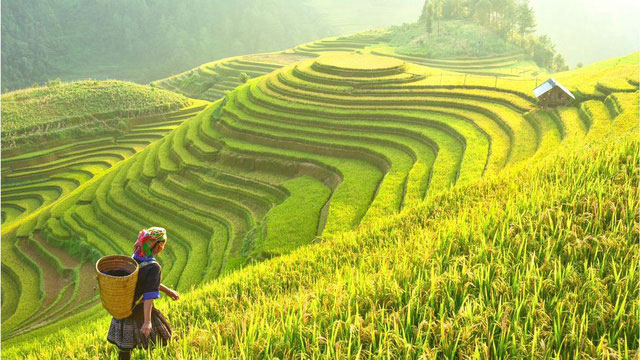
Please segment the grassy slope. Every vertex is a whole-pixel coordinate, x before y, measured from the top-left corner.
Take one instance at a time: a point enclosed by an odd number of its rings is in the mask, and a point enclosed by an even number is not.
[[[126,79],[142,83],[185,69],[202,62],[227,56],[280,49],[330,34],[326,15],[319,16],[314,7],[295,0],[271,2],[251,0],[240,3],[200,0],[145,2],[118,0],[107,2],[80,2],[73,0],[54,0],[43,3],[7,3],[3,5],[2,21],[5,25],[2,42],[4,56],[2,64],[3,88],[14,89],[30,85],[35,81],[42,83],[59,77],[65,80],[92,78],[104,79],[113,78]],[[357,14],[350,14],[353,19]]]
[[[292,194],[279,206],[274,207],[267,215],[265,220],[268,224],[267,233],[264,243],[260,251],[274,255],[287,253],[307,243],[318,234],[318,222],[321,217],[321,210],[328,200],[331,194],[331,189],[309,177],[298,177],[282,184]]]
[[[206,102],[187,98],[167,91],[120,81],[85,81],[51,87],[25,90],[2,95],[3,129],[12,128],[14,132],[3,131],[2,177],[2,276],[13,275],[15,281],[2,282],[2,292],[14,296],[14,305],[3,297],[2,316],[2,329],[3,339],[19,326],[21,330],[85,311],[95,292],[91,265],[85,266],[78,263],[60,265],[58,254],[52,254],[31,237],[35,225],[43,226],[57,200],[68,198],[80,186],[98,175],[113,165],[139,151],[153,140],[178,124],[171,124],[166,130],[158,131],[155,137],[147,137],[148,130],[139,127],[158,121],[181,122],[185,117],[203,108]],[[19,147],[10,148],[18,131],[27,132],[35,146],[20,143]],[[137,131],[135,136],[110,137],[105,135],[114,135],[111,121],[123,125],[122,130]],[[48,139],[55,140],[54,146],[43,141]],[[183,108],[173,115],[173,109]],[[120,119],[125,116],[136,117],[131,119]],[[37,146],[37,151],[26,151]]]
[[[606,60],[589,65],[582,68],[570,71],[554,74],[553,77],[571,90],[590,96],[602,96],[602,91],[607,92],[617,89],[624,91],[631,91],[638,88],[638,65],[640,56],[640,52],[637,51],[626,56]],[[599,84],[605,85],[607,88],[602,88]]]
[[[506,42],[492,31],[478,25],[457,21],[441,21],[440,29],[427,36],[423,24],[413,23],[384,29],[365,31],[347,36],[331,37],[300,45],[278,53],[262,54],[228,58],[205,64],[180,74],[152,82],[152,86],[162,87],[191,97],[214,101],[240,84],[239,75],[245,71],[251,77],[265,74],[280,66],[301,60],[301,56],[313,57],[340,52],[362,52],[395,57],[422,65],[435,67],[438,73],[443,69],[460,72],[453,75],[463,83],[473,83],[472,79],[467,80],[467,74],[480,75],[481,81],[488,81],[488,74],[493,85],[494,76],[514,78],[520,76],[531,80],[531,86],[535,87],[537,76],[543,76],[547,73],[524,55],[522,49],[515,45]],[[450,62],[451,58],[464,60]]]
[[[207,102],[191,99],[165,90],[119,81],[83,81],[55,86],[18,91],[2,95],[3,143],[2,166],[2,198],[3,226],[28,214],[70,192],[89,178],[144,148],[150,141],[159,137],[175,126],[176,116],[199,111]],[[162,121],[174,121],[174,123],[162,123],[165,128],[154,131],[143,126]],[[181,108],[177,115],[170,113]]]
[[[284,280],[288,282],[290,280]],[[330,279],[326,281],[332,280]],[[637,70],[636,69],[636,71],[637,71]]]
[[[36,88],[16,91],[8,93],[2,95],[3,142],[10,142],[18,135],[32,133],[39,133],[56,129],[63,129],[79,124],[86,124],[89,128],[100,120],[143,114],[151,114],[165,112],[176,109],[187,103],[187,98],[181,95],[159,89],[127,82],[111,80],[107,81],[94,81],[90,80],[68,83],[57,86]]]
[[[159,305],[176,329],[175,339],[168,347],[156,350],[152,356],[161,358],[224,357],[256,358],[263,357],[293,358],[304,352],[315,358],[364,357],[479,357],[605,357],[633,358],[638,348],[638,265],[637,186],[638,178],[637,99],[626,115],[618,117],[610,124],[615,133],[598,143],[583,144],[535,164],[511,169],[501,175],[453,189],[396,215],[349,233],[340,234],[320,244],[303,247],[289,255],[241,270],[184,296],[182,300],[170,305],[161,301]],[[103,340],[109,322],[106,318],[29,343],[3,349],[4,358],[45,358],[102,357],[115,355],[111,346]]]
[[[595,356],[608,348],[594,344],[604,336],[611,348],[624,350],[624,343],[616,343],[615,339],[626,339],[628,349],[636,346],[637,319],[630,312],[637,312],[637,302],[631,300],[637,277],[632,264],[637,263],[637,244],[633,241],[637,191],[632,185],[637,179],[637,141],[626,141],[548,162],[539,169],[528,169],[475,185],[457,189],[381,223],[295,252],[290,256],[249,268],[186,296],[184,300],[168,311],[179,332],[179,340],[166,349],[167,355],[216,352],[222,348],[251,357],[266,353],[288,357],[296,352],[321,351],[329,356],[369,349],[382,355],[385,349],[414,355],[424,346],[450,355],[457,349],[463,353],[499,355],[523,350],[533,355],[551,354],[564,348],[564,355],[579,347]],[[100,339],[107,322],[100,321],[101,328],[77,338],[64,336],[56,341],[68,352],[64,356],[83,353],[87,344],[101,344],[89,352],[106,350]],[[194,312],[204,319],[197,325],[186,324]]]
[[[398,47],[397,52],[401,54],[421,56],[429,58],[469,58],[487,56],[496,56],[500,54],[522,52],[521,48],[513,44],[508,43],[493,31],[481,26],[460,20],[433,22],[433,30],[431,34],[426,34],[425,23],[414,23],[392,28],[390,45]]]

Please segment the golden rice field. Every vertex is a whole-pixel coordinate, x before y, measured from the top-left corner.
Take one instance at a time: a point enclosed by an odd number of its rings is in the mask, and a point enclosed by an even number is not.
[[[92,264],[103,254],[129,253],[137,230],[150,224],[166,226],[171,241],[162,255],[163,283],[185,294],[178,303],[159,302],[176,330],[176,338],[167,348],[153,350],[153,358],[512,358],[635,357],[638,346],[637,253],[638,53],[552,76],[578,95],[574,103],[555,109],[540,109],[531,91],[539,82],[528,73],[504,76],[522,57],[447,61],[409,59],[394,53],[380,36],[353,36],[320,40],[279,53],[253,55],[221,60],[152,84],[193,98],[187,107],[138,118],[122,137],[88,139],[3,159],[2,210],[2,355],[6,358],[104,358],[116,356],[104,339],[109,322],[96,294]]]

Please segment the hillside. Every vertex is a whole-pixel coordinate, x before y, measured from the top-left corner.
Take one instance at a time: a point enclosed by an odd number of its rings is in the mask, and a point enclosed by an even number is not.
[[[31,145],[36,145],[42,149],[43,142],[61,140],[99,134],[117,133],[119,127],[126,127],[126,123],[122,124],[117,123],[123,119],[146,115],[153,115],[171,111],[187,105],[188,101],[184,96],[163,90],[121,81],[95,81],[91,80],[69,83],[53,83],[49,86],[10,92],[2,95],[2,141],[5,154],[17,148],[22,152]]]
[[[91,285],[91,264],[99,255],[129,252],[131,235],[150,222],[164,224],[172,235],[172,243],[162,260],[165,284],[186,291],[258,260],[289,253],[315,239],[324,239],[358,227],[364,229],[402,210],[412,208],[454,186],[494,176],[520,164],[534,164],[568,145],[589,143],[610,134],[613,119],[624,118],[616,123],[631,126],[637,100],[637,54],[557,76],[579,93],[579,102],[550,112],[538,110],[530,92],[539,80],[514,73],[513,66],[520,59],[490,58],[444,60],[399,56],[386,44],[384,30],[304,44],[281,53],[255,55],[206,64],[194,71],[155,83],[201,96],[217,85],[203,81],[218,74],[228,75],[259,67],[253,76],[268,75],[249,80],[200,113],[197,108],[132,129],[128,142],[143,134],[149,145],[90,175],[67,195],[43,204],[43,188],[32,188],[33,195],[15,197],[34,205],[17,207],[25,214],[3,229],[3,291],[16,301],[3,301],[3,345],[20,342],[103,314]],[[61,168],[73,170],[85,154],[76,150]]]
[[[276,50],[328,35],[328,29],[314,9],[298,1],[282,0],[232,2],[195,0],[179,1],[141,1],[119,0],[104,2],[82,2],[66,0],[3,1],[2,22],[2,65],[3,91],[29,86],[34,82],[42,83],[57,78],[65,80],[118,78],[144,83],[185,69],[208,60],[240,54]],[[293,28],[297,31],[286,31]]]
[[[427,33],[424,23],[418,22],[392,28],[391,45],[396,47],[399,54],[432,58],[471,58],[522,53],[522,49],[518,46],[508,42],[496,32],[488,28],[463,20],[440,21],[433,25],[432,33]]]
[[[326,36],[348,33],[415,20],[419,15],[421,0],[366,1],[360,0],[334,6],[326,1],[306,0],[245,0],[241,2],[198,0],[171,1],[167,0],[142,1],[122,0],[103,1],[43,0],[2,0],[2,92],[12,90],[58,78],[66,81],[90,78],[99,79],[121,79],[143,83],[183,71],[203,62],[237,55],[279,50]],[[385,16],[380,16],[379,11],[384,11]]]
[[[73,191],[79,186],[112,166],[136,153],[180,124],[191,114],[202,110],[206,102],[188,99],[183,96],[160,89],[119,81],[81,81],[13,92],[2,95],[3,142],[2,171],[2,225],[6,227],[40,209],[45,208]]]
[[[552,156],[505,170],[500,175],[456,187],[409,206],[397,215],[377,219],[353,231],[327,237],[319,244],[302,247],[291,254],[244,269],[183,296],[179,302],[159,304],[176,329],[176,340],[165,348],[155,349],[151,356],[162,358],[247,358],[312,356],[319,358],[385,358],[392,354],[399,357],[561,358],[592,357],[633,358],[637,356],[639,303],[637,297],[638,230],[636,217],[638,209],[638,91],[625,94],[615,93],[607,97],[606,105],[590,99],[577,108],[570,107],[558,110],[566,132],[561,145],[550,148]],[[103,340],[109,318],[104,318],[33,341],[3,348],[4,358],[97,357],[115,356],[112,347]],[[353,62],[320,61],[324,70],[353,72]],[[386,61],[360,71],[391,72],[395,63]],[[591,120],[582,131],[577,111]],[[543,145],[554,131],[543,127]],[[610,111],[592,112],[583,109],[601,107]],[[578,122],[569,127],[571,117]]]
[[[493,56],[475,56],[472,47],[456,52],[436,53],[432,58],[425,52],[420,53],[420,49],[428,47],[431,42],[423,42],[415,46],[422,38],[417,24],[408,24],[392,29],[367,31],[352,35],[327,38],[300,45],[280,52],[257,54],[236,57],[210,62],[180,74],[152,82],[151,85],[193,97],[210,101],[215,101],[251,78],[259,77],[296,62],[324,55],[352,53],[352,52],[394,57],[409,62],[427,66],[431,68],[429,72],[433,79],[437,76],[448,76],[449,80],[444,80],[443,84],[447,82],[466,84],[467,78],[466,73],[478,77],[468,77],[470,82],[489,83],[497,78],[508,80],[516,80],[520,87],[544,81],[547,71],[541,68],[523,51],[494,36],[490,39],[501,43],[494,50],[499,50],[500,54]],[[466,41],[468,33],[446,34],[444,30],[441,38],[433,35],[432,39],[455,38],[462,42]],[[475,29],[482,28],[477,25],[469,24],[467,28]],[[443,25],[443,29],[456,21]],[[481,32],[490,32],[486,29]]]
[[[2,95],[3,142],[2,167],[2,224],[6,227],[67,195],[89,179],[141,150],[152,141],[161,137],[183,121],[186,115],[202,110],[206,102],[188,99],[181,95],[163,90],[121,81],[84,81],[64,84],[55,83],[50,86],[12,92]]]

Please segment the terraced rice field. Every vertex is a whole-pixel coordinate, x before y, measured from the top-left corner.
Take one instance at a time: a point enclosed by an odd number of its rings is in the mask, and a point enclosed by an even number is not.
[[[53,86],[30,88],[2,94],[2,109],[3,129],[2,133],[3,153],[7,158],[26,151],[39,150],[68,142],[73,139],[121,134],[128,125],[128,119],[162,114],[175,111],[188,105],[189,100],[184,96],[171,92],[128,82],[113,80],[99,81],[86,80],[59,84]]]
[[[255,78],[280,68],[285,65],[293,63],[307,58],[307,56],[287,52],[277,53],[257,54],[224,59],[204,64],[187,72],[151,83],[151,85],[167,89],[191,97],[212,101],[222,98],[226,93],[244,83],[240,74],[245,74],[250,78]]]
[[[386,42],[387,39],[382,35],[372,35],[368,36],[357,35],[351,36],[328,38],[300,45],[293,48],[294,53],[316,56],[323,54],[335,52],[351,52],[358,51],[377,44]]]
[[[254,78],[271,72],[293,63],[320,56],[334,54],[362,53],[390,57],[425,66],[430,68],[429,74],[438,75],[437,80],[440,85],[458,83],[466,85],[481,83],[496,87],[497,77],[503,83],[514,83],[518,87],[528,88],[546,80],[547,73],[536,65],[531,59],[527,59],[523,53],[516,53],[480,58],[452,59],[433,59],[403,54],[395,47],[389,45],[389,34],[384,32],[364,32],[352,35],[327,38],[300,45],[281,52],[251,55],[224,59],[205,64],[181,74],[153,82],[153,85],[191,97],[213,101],[223,97],[242,83],[241,74],[245,73],[249,78]],[[436,81],[435,75],[432,80]]]
[[[17,329],[11,334],[16,335],[64,318],[92,307],[96,304],[97,296],[93,282],[93,259],[88,260],[73,247],[63,250],[51,242],[51,237],[31,229],[35,226],[42,226],[51,214],[57,212],[56,201],[72,196],[120,162],[143,150],[146,146],[178,127],[182,122],[200,112],[207,104],[202,101],[195,101],[192,105],[170,113],[130,119],[131,131],[125,135],[117,137],[102,137],[70,143],[43,150],[2,158],[2,192],[3,258],[2,273],[8,280],[2,283],[3,293],[14,295],[3,296],[3,332],[8,333],[7,329]],[[53,231],[60,233],[66,231],[62,226]],[[82,195],[79,201],[87,201]]]
[[[463,73],[478,75],[505,77],[509,78],[542,76],[547,74],[534,64],[534,62],[526,59],[525,55],[521,53],[516,53],[480,58],[443,59],[419,57],[420,56],[402,54],[392,47],[384,46],[369,49],[372,54],[382,56],[387,56],[400,59],[425,66]]]
[[[328,38],[305,44],[280,52],[257,54],[228,58],[204,64],[192,70],[167,78],[152,82],[151,85],[173,91],[190,97],[213,101],[222,98],[230,91],[243,84],[241,74],[245,74],[250,78],[255,78],[266,74],[290,64],[329,53],[358,51],[370,46],[387,41],[383,34],[369,34],[365,33],[348,36]]]
[[[52,203],[75,190],[78,186],[121,161],[142,150],[153,141],[159,139],[205,107],[206,102],[196,102],[195,104],[177,111],[160,115],[134,118],[130,122],[131,128],[126,135],[115,137],[99,137],[65,144],[43,150],[2,157],[2,225],[8,225]]]
[[[13,225],[3,229],[3,294],[20,294],[15,301],[2,297],[2,340],[21,341],[46,326],[49,332],[67,324],[103,314],[96,302],[90,266],[100,255],[131,252],[132,239],[140,228],[154,224],[166,226],[171,241],[160,260],[163,266],[163,283],[182,292],[255,261],[287,253],[301,245],[360,226],[365,226],[454,186],[500,173],[503,169],[544,157],[565,146],[606,138],[614,129],[637,103],[637,87],[620,84],[606,87],[595,76],[589,100],[552,111],[538,110],[527,83],[436,83],[430,68],[386,56],[340,53],[269,67],[261,64],[288,55],[258,54],[261,70],[252,74],[269,73],[248,81],[196,115],[189,113],[174,114],[161,121],[140,124],[113,145],[98,141],[38,154],[47,164],[24,157],[3,160],[15,165],[7,175],[14,181],[13,190],[3,194],[3,222]],[[197,81],[203,72],[250,71],[258,65],[236,58],[199,67]],[[166,87],[189,78],[185,75],[156,83]],[[322,43],[303,47],[305,53],[328,44]],[[352,39],[339,45],[356,46]]]

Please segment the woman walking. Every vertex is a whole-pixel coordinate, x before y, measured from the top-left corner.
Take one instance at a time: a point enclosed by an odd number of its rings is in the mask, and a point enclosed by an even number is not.
[[[158,254],[164,249],[167,240],[166,229],[159,227],[153,227],[141,230],[134,246],[133,258],[140,266],[134,295],[133,310],[131,315],[127,318],[118,320],[113,317],[108,334],[107,340],[119,347],[119,359],[130,359],[132,349],[140,347],[146,348],[151,344],[165,344],[171,337],[172,329],[161,312],[154,308],[153,301],[160,297],[160,290],[176,301],[179,297],[177,292],[161,284],[161,268],[153,256]]]

